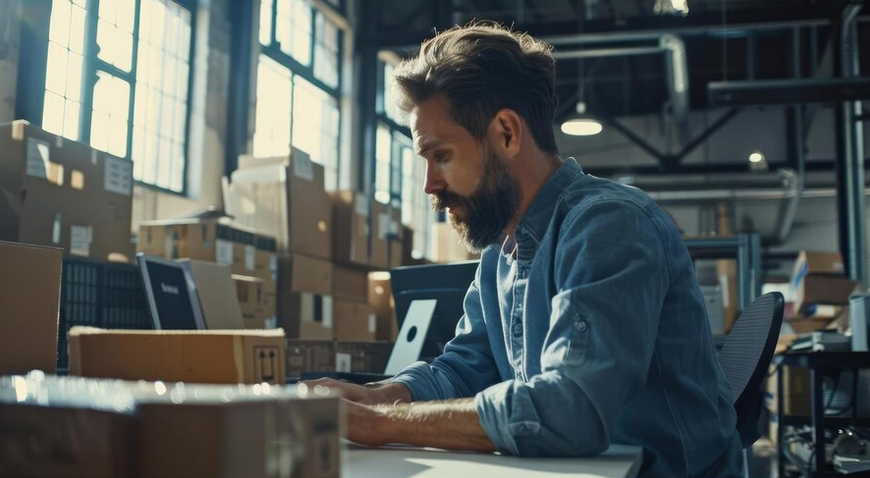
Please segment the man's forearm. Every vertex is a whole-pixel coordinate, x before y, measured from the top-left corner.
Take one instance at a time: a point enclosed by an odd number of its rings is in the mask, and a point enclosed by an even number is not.
[[[350,440],[375,445],[390,443],[400,443],[449,449],[489,452],[494,451],[494,446],[480,425],[473,398],[461,399],[437,402],[423,402],[376,405],[364,410],[358,410],[349,414]]]

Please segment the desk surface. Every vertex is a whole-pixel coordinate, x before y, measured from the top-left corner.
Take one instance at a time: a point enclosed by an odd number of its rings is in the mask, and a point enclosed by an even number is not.
[[[348,478],[541,478],[635,478],[641,463],[642,455],[641,447],[614,445],[602,455],[588,458],[527,458],[466,452],[453,452],[436,449],[398,446],[371,448],[348,443],[343,477]]]

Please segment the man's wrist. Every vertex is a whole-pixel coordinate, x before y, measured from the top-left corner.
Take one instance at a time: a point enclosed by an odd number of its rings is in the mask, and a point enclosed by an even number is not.
[[[410,390],[406,385],[399,383],[392,382],[390,383],[381,383],[367,384],[366,387],[371,388],[372,392],[373,403],[382,404],[388,404],[398,402],[412,402],[412,396]]]

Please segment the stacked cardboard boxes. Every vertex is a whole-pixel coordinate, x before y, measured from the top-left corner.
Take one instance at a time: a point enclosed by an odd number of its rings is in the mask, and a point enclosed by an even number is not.
[[[845,276],[845,269],[841,255],[836,252],[802,251],[799,255],[794,267],[791,279],[794,295],[794,309],[796,314],[804,318],[826,319],[830,320],[836,318],[841,312],[843,307],[848,305],[849,296],[858,289],[858,284]]]
[[[470,253],[462,243],[460,238],[449,223],[436,223],[432,225],[431,236],[433,254],[432,261],[439,263],[445,263],[479,259],[479,254]]]
[[[377,318],[375,308],[368,303],[368,271],[335,265],[333,277],[334,313],[334,336],[337,340],[358,341],[368,341],[375,340],[377,328]]]
[[[395,303],[393,298],[390,280],[390,274],[387,272],[371,272],[368,277],[368,302],[374,309],[377,324],[375,334],[375,339],[379,341],[384,341],[395,342],[398,332],[398,324],[396,316]]]
[[[133,258],[133,249],[130,236],[132,208],[133,172],[132,162],[49,133],[24,121],[0,125],[0,196],[0,240],[29,243],[63,248],[66,254],[90,258],[101,261],[127,262]]]
[[[277,264],[276,242],[274,238],[257,233],[253,230],[235,223],[226,217],[212,218],[182,219],[144,222],[139,228],[138,251],[170,259],[186,258],[217,263],[229,266],[236,282],[237,295],[247,327],[254,328],[274,327],[276,322]]]

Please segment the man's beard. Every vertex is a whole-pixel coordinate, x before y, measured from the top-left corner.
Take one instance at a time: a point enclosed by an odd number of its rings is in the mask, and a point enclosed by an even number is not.
[[[518,185],[508,169],[506,162],[495,153],[486,148],[484,173],[480,183],[475,191],[468,198],[449,191],[443,191],[432,196],[432,207],[437,211],[443,211],[448,207],[454,208],[459,207],[464,212],[465,218],[459,218],[452,214],[448,214],[451,225],[461,238],[467,249],[472,252],[479,252],[488,246],[503,241],[505,227],[513,220],[519,207],[521,197]]]

